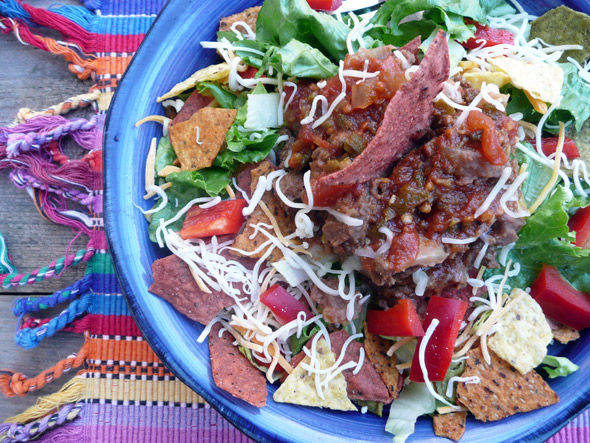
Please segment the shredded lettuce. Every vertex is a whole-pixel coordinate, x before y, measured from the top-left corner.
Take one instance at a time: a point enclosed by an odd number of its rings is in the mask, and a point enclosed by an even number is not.
[[[393,443],[404,443],[409,436],[414,433],[417,418],[423,415],[433,413],[436,407],[436,401],[424,383],[419,383],[411,382],[404,387],[399,396],[391,405],[389,416],[384,430],[395,435]]]
[[[566,376],[578,370],[579,366],[575,364],[565,357],[550,356],[548,355],[543,359],[542,364],[547,365],[542,367],[548,374],[550,379]]]
[[[286,75],[291,77],[323,79],[337,75],[338,67],[333,63],[319,50],[306,43],[303,43],[293,38],[291,41],[282,47],[276,49],[270,57],[269,62],[272,67]]]
[[[330,15],[313,10],[305,0],[266,0],[261,9],[258,16],[256,37],[259,42],[271,44],[278,47],[283,47],[294,39],[315,48],[328,57],[335,61],[344,59],[347,54],[346,40],[350,31],[350,28]]]

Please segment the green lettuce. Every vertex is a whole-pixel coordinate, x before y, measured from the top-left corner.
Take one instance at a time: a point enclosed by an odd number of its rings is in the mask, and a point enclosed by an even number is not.
[[[350,31],[350,28],[330,15],[313,10],[305,0],[266,0],[258,14],[256,39],[260,42],[271,44],[278,47],[283,47],[294,39],[317,49],[326,56],[336,61],[344,59],[347,54],[346,40]]]
[[[320,331],[320,326],[314,323],[308,325],[303,328],[301,333],[298,338],[297,334],[293,334],[289,339],[290,345],[293,355],[297,355],[303,348],[309,339],[315,335],[316,333]]]
[[[362,408],[362,407],[366,406],[368,411],[380,417],[382,417],[384,404],[376,401],[371,401],[355,400],[358,405]]]
[[[436,406],[436,401],[424,383],[420,383],[410,382],[401,392],[399,397],[392,403],[386,425],[385,430],[395,436],[393,440],[394,443],[404,443],[409,436],[414,433],[417,418],[423,415],[434,413]]]
[[[465,24],[464,18],[469,18],[481,23],[487,23],[486,16],[492,13],[495,15],[508,13],[513,9],[503,0],[483,0],[477,1],[467,0],[388,0],[379,9],[370,22],[378,29],[368,34],[375,38],[379,38],[397,45],[405,43],[420,34],[425,39],[435,28],[441,28],[448,32],[451,38],[462,42],[472,37],[476,28],[472,25]],[[424,16],[420,20],[399,24],[405,17],[424,11]],[[394,39],[383,37],[388,34],[392,36],[402,37],[397,42],[393,43]],[[384,29],[389,22],[388,30]]]
[[[518,150],[516,156],[519,164],[527,164],[527,171],[529,173],[521,188],[522,193],[526,206],[529,207],[535,202],[552,175],[552,169],[549,167],[536,161],[522,151]],[[533,152],[536,152],[534,147],[527,141],[523,141],[522,144],[528,149]]]
[[[579,366],[575,364],[565,357],[559,357],[546,355],[541,364],[547,365],[542,367],[548,374],[551,379],[558,377],[561,377],[569,375],[579,369]]]
[[[215,159],[213,165],[233,171],[241,164],[259,162],[265,159],[276,144],[279,137],[279,133],[277,129],[268,129],[263,131],[257,130],[250,130],[243,128],[247,118],[247,101],[239,109],[235,120],[226,135],[226,149],[219,153]],[[266,91],[263,84],[259,83],[256,88],[252,91],[252,94],[265,94]],[[259,134],[261,138],[256,138],[250,139],[250,136],[255,133]]]
[[[243,104],[244,99],[222,87],[222,86],[215,82],[206,81],[198,83],[197,90],[200,94],[213,96],[218,103],[220,107],[227,109],[236,109]]]
[[[578,132],[582,127],[585,121],[590,118],[590,86],[579,77],[577,68],[572,63],[558,63],[564,73],[564,79],[561,92],[562,99],[558,107],[549,116],[543,130],[552,133],[557,133],[559,120],[568,124],[573,124]],[[519,112],[523,114],[523,120],[537,124],[543,115],[534,110],[523,90],[517,88],[512,85],[507,85],[502,88],[502,92],[510,94],[510,98],[507,107],[507,114]]]
[[[566,192],[562,186],[558,186],[555,191],[528,220],[519,233],[519,239],[507,257],[519,263],[521,267],[519,274],[509,279],[508,283],[513,287],[525,288],[531,285],[541,270],[543,263],[557,268],[563,277],[579,290],[583,292],[590,292],[590,249],[582,249],[575,246],[572,242],[575,238],[574,234],[570,232],[567,224],[570,216],[577,207],[586,207],[590,201],[577,197],[568,202]],[[489,275],[503,271],[488,271]]]
[[[452,362],[442,382],[435,382],[435,388],[439,395],[443,397],[451,403],[455,403],[456,391],[456,385],[454,386],[452,394],[450,397],[445,394],[447,390],[449,381],[452,377],[459,376],[464,372],[465,368],[465,359],[455,363]]]
[[[338,67],[329,60],[322,52],[306,43],[293,39],[283,47],[277,48],[270,57],[269,61],[270,65],[278,71],[290,77],[309,78],[314,78],[319,79],[331,77],[336,75],[338,71]]]
[[[172,183],[172,186],[165,191],[169,202],[163,209],[151,215],[150,222],[148,230],[151,241],[157,242],[155,233],[160,224],[160,219],[168,220],[174,217],[182,207],[192,200],[199,197],[216,196],[222,193],[225,187],[230,181],[230,171],[213,167],[195,171],[183,171],[170,174],[166,177],[166,181]],[[184,217],[179,218],[181,219],[168,226],[171,230],[177,231],[181,229],[184,221]]]
[[[168,136],[163,136],[159,139],[156,152],[155,163],[155,172],[156,174],[160,171],[165,167],[172,164],[176,160],[177,156],[171,144]]]

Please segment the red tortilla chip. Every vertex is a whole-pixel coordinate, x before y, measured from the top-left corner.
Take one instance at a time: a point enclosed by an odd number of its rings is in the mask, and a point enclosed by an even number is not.
[[[219,31],[231,31],[231,27],[233,23],[240,21],[247,23],[251,27],[254,32],[256,32],[256,23],[258,16],[258,14],[261,8],[260,6],[256,6],[247,9],[240,13],[235,14],[228,17],[225,17],[220,20]],[[243,32],[244,30],[239,27],[238,31]]]
[[[578,331],[570,327],[560,323],[558,323],[555,328],[552,328],[552,333],[554,338],[562,344],[566,344],[571,341],[574,341],[580,338],[580,335]]]
[[[467,416],[467,412],[455,412],[447,414],[435,414],[433,417],[433,426],[435,435],[448,438],[457,441],[461,438],[465,431],[466,420]]]
[[[355,375],[352,374],[354,368],[343,371],[347,384],[347,389],[348,397],[352,400],[356,400],[375,401],[383,403],[388,403],[391,401],[389,392],[375,368],[369,359],[365,358],[364,362],[360,371]],[[334,353],[339,356],[345,341],[349,338],[349,334],[344,330],[340,330],[330,334],[331,348]],[[358,362],[360,355],[360,349],[364,346],[355,340],[348,345],[343,362],[353,361]]]
[[[465,370],[461,376],[465,377],[478,376],[482,382],[475,384],[457,383],[457,402],[465,406],[479,421],[495,421],[522,412],[526,412],[554,404],[559,401],[559,397],[539,375],[533,370],[523,375],[510,365],[490,351],[491,365],[487,364],[482,355],[481,348],[468,351]]]
[[[187,120],[171,125],[169,129],[170,140],[183,170],[197,170],[212,166],[215,158],[225,145],[225,137],[237,114],[237,110],[208,107],[200,109]]]
[[[178,123],[183,122],[187,120],[195,113],[199,110],[210,105],[213,101],[213,97],[208,97],[203,95],[196,91],[191,94],[184,104],[180,111],[172,121],[171,120],[170,127]]]
[[[219,333],[222,324],[216,323],[211,330],[209,337],[209,348],[213,377],[216,385],[230,394],[247,402],[256,407],[262,407],[266,405],[267,391],[266,380],[264,374],[252,365],[246,357],[241,353],[237,347],[233,345],[234,337],[228,332],[224,332],[220,338]]]
[[[395,355],[388,357],[387,352],[393,343],[392,342],[377,335],[369,333],[365,327],[365,338],[364,345],[367,356],[377,371],[388,390],[390,395],[390,401],[394,400],[399,396],[399,392],[401,387],[399,382],[400,376],[399,372],[396,367],[397,361]]]

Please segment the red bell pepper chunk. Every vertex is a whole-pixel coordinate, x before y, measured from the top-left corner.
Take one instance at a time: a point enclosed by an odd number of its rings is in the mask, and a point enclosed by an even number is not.
[[[244,221],[244,217],[242,213],[243,208],[247,206],[247,202],[243,199],[237,199],[222,201],[213,207],[207,208],[201,208],[195,205],[189,209],[182,228],[179,232],[180,237],[184,239],[189,239],[210,237],[214,235],[235,234],[239,231]]]
[[[531,286],[531,295],[539,304],[546,316],[552,319],[578,330],[580,330],[590,326],[590,295],[580,292],[565,281],[558,270],[551,266],[544,264],[541,272],[535,281]]]
[[[310,7],[315,10],[322,11],[334,11],[339,8],[342,4],[344,0],[307,0]]]
[[[494,122],[490,117],[483,113],[478,111],[471,111],[467,118],[467,126],[470,131],[482,131],[481,144],[482,155],[485,160],[490,163],[497,166],[505,164],[508,160],[508,157],[498,139],[496,128]]]
[[[590,207],[578,209],[574,215],[570,219],[568,223],[569,229],[576,232],[576,238],[575,245],[584,249],[588,243],[590,236]]]
[[[439,324],[435,329],[426,346],[425,353],[425,363],[429,381],[443,381],[451,362],[456,341],[462,320],[467,308],[468,304],[460,300],[453,299],[436,296],[432,296],[429,301],[422,328],[426,331],[434,319],[439,319]],[[423,338],[419,338],[410,371],[410,380],[416,382],[424,382],[424,377],[419,358],[419,351]]]
[[[422,327],[420,319],[411,300],[407,299],[401,299],[395,306],[384,311],[367,310],[367,329],[372,334],[390,337],[398,337],[411,336],[420,337],[424,335],[424,331]]]
[[[313,316],[309,309],[301,302],[280,285],[276,284],[265,291],[260,297],[260,301],[269,308],[282,325],[288,323],[296,319],[299,312],[304,312],[306,316],[305,318],[309,320]]]
[[[256,68],[252,66],[248,66],[248,67],[244,72],[240,73],[240,76],[244,79],[253,79],[258,72],[258,68]]]
[[[571,138],[565,137],[564,144],[562,152],[565,154],[568,159],[579,158],[580,156],[578,148],[576,144]],[[548,156],[556,152],[556,150],[558,143],[558,136],[548,137],[542,138],[542,150],[545,155]],[[536,140],[532,139],[528,141],[536,148]]]
[[[484,47],[490,47],[502,44],[514,44],[514,35],[510,31],[493,28],[476,22],[471,20],[464,20],[468,24],[475,25],[476,29],[474,37],[461,44],[468,49],[474,49],[480,46],[482,42],[477,42],[477,40],[486,40]]]

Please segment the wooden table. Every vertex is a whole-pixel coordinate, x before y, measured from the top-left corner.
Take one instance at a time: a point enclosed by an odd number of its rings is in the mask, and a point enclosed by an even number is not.
[[[0,72],[0,127],[12,122],[19,108],[28,107],[34,110],[40,110],[58,103],[71,96],[86,93],[92,84],[92,80],[80,81],[68,70],[66,62],[60,57],[29,46],[24,46],[12,35],[0,35],[0,53],[4,66]],[[0,231],[5,236],[12,260],[19,272],[28,272],[46,265],[65,254],[66,247],[74,235],[70,228],[59,226],[44,220],[36,210],[26,191],[17,189],[9,179],[8,170],[0,173]],[[84,340],[80,335],[64,332],[45,340],[34,350],[23,350],[14,343],[16,319],[11,312],[13,300],[25,296],[37,296],[50,294],[72,283],[83,276],[84,264],[79,267],[67,270],[59,278],[29,286],[0,290],[0,368],[7,368],[33,376],[80,349]],[[35,403],[37,398],[56,391],[78,371],[74,370],[40,390],[22,398],[5,398],[0,395],[0,422],[11,416],[19,413]],[[55,0],[27,0],[32,6],[49,7]],[[87,239],[82,235],[72,246],[70,250],[75,251],[85,246]],[[74,0],[60,0],[60,3],[80,5]],[[77,116],[86,116],[93,111],[78,111]],[[58,314],[64,307],[50,311],[53,317]],[[76,147],[68,146],[76,157]],[[42,312],[41,317],[49,313]]]

